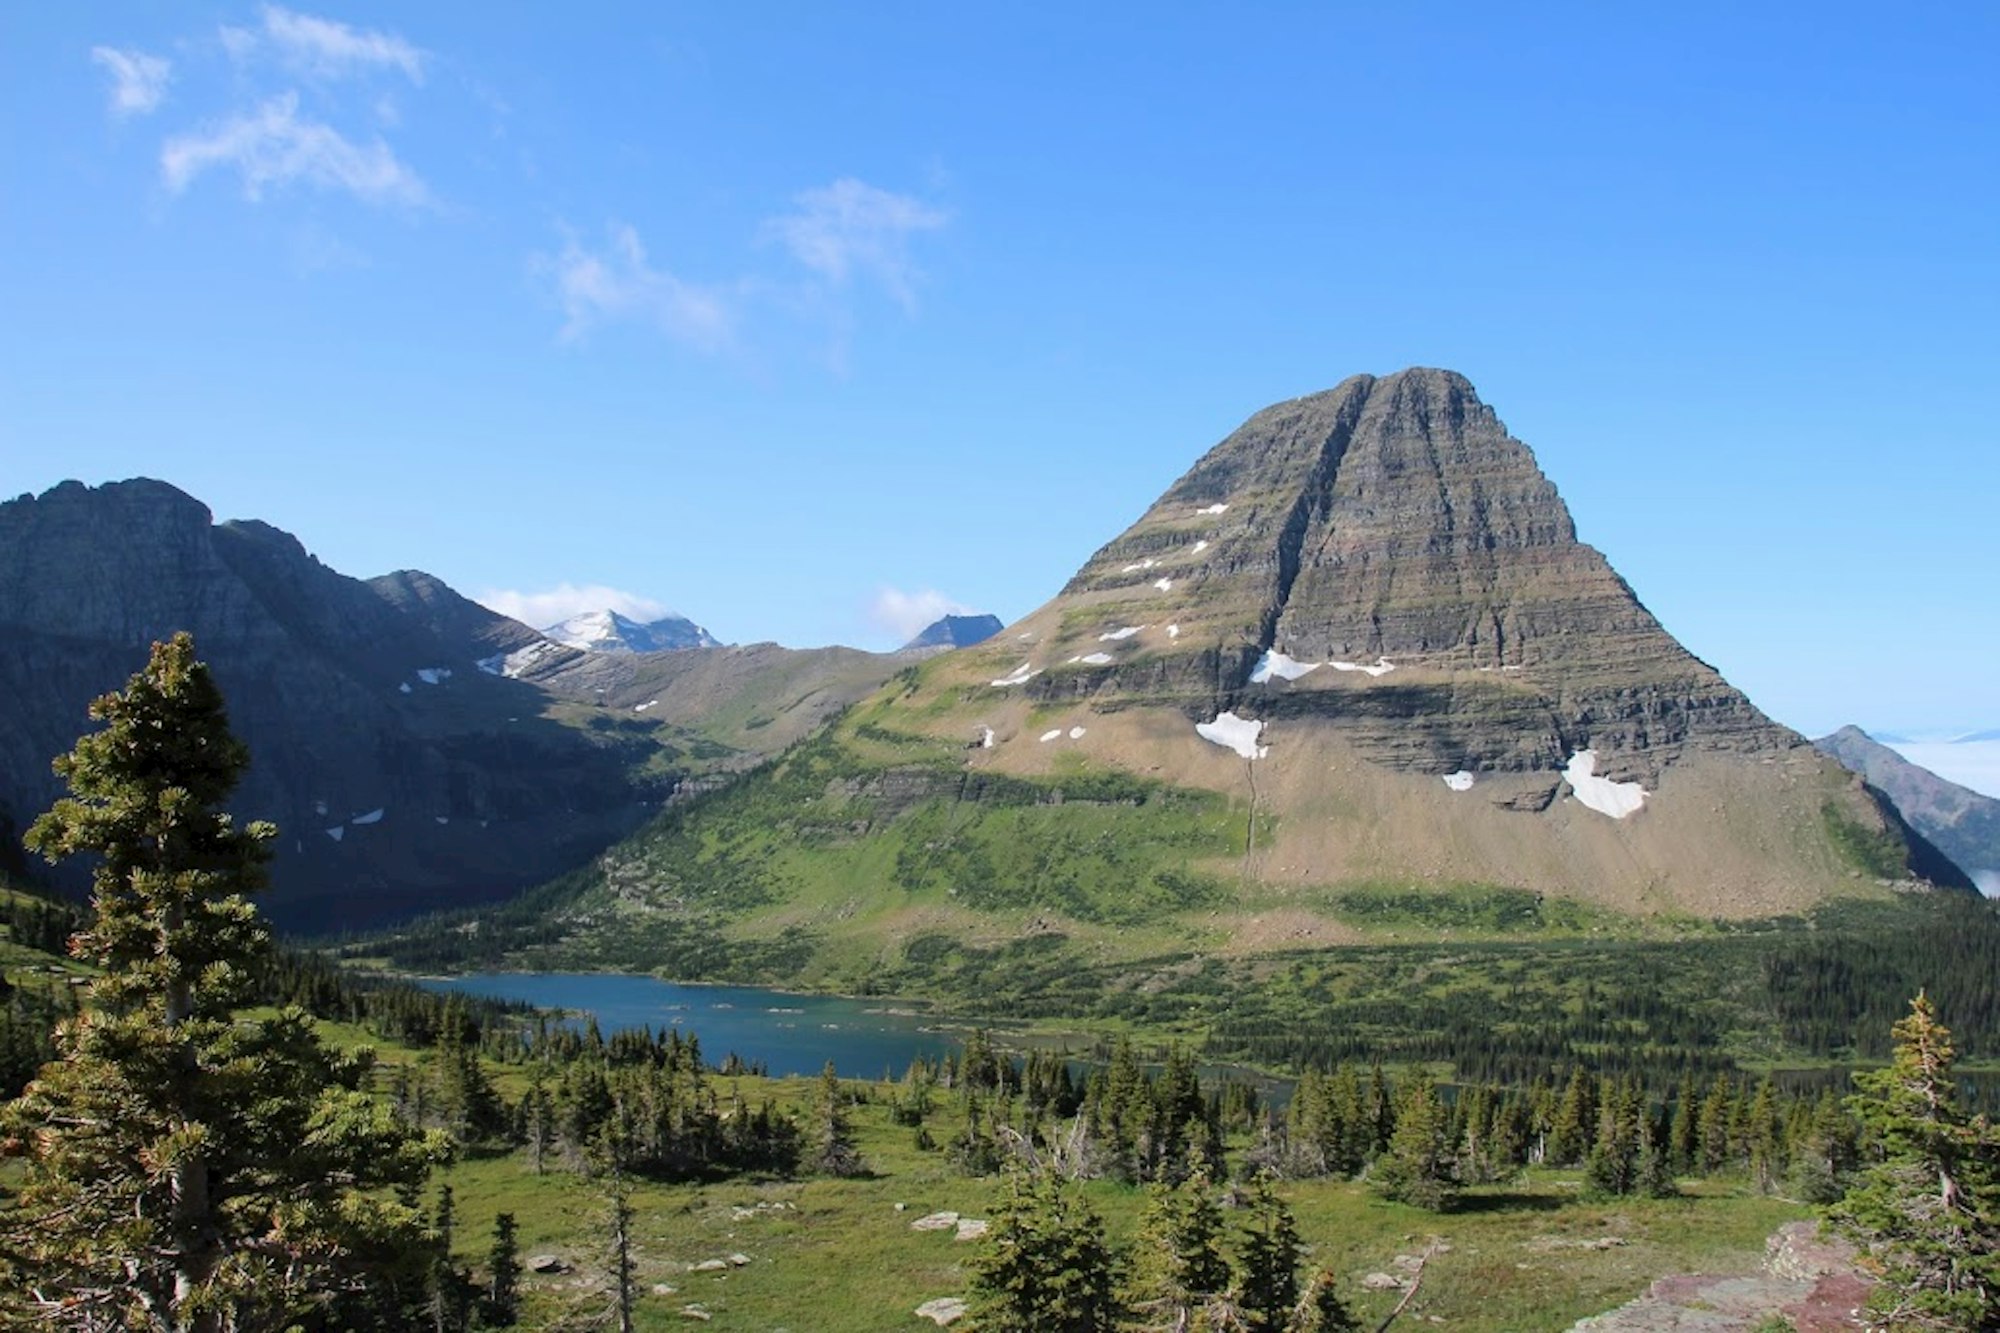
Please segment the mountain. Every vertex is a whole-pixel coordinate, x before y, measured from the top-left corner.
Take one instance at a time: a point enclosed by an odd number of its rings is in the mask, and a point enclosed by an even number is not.
[[[1813,744],[1885,794],[1909,823],[1969,874],[1975,883],[1989,896],[2000,896],[2000,801],[1961,786],[1909,761],[1856,726],[1847,726]]]
[[[202,503],[163,482],[141,479],[90,488],[74,481],[0,505],[0,731],[0,823],[18,832],[61,793],[49,763],[89,727],[87,704],[143,666],[150,642],[187,628],[214,670],[253,762],[236,804],[242,816],[273,819],[281,829],[266,907],[289,929],[337,929],[500,896],[577,867],[663,805],[756,764],[875,687],[903,664],[850,650],[615,654],[581,653],[463,597],[429,574],[407,570],[364,582],[326,568],[294,536],[257,521],[216,523]],[[685,675],[708,683],[671,692],[663,682]],[[67,866],[53,876],[74,888],[81,871]],[[724,654],[704,671],[680,660]]]
[[[966,615],[947,614],[926,628],[904,645],[899,651],[904,654],[971,647],[989,639],[1002,630],[1003,622],[993,614]]]
[[[570,883],[568,958],[631,965],[705,966],[848,985],[894,985],[900,969],[1035,937],[1059,957],[1254,953],[1365,938],[1397,913],[1450,921],[1444,901],[1503,901],[1623,930],[1622,923],[1770,917],[1906,881],[1970,885],[1858,779],[1771,719],[1667,633],[1597,551],[1582,543],[1554,486],[1462,377],[1442,370],[1368,376],[1261,411],[1203,457],[1129,528],[1101,548],[1053,600],[983,644],[923,660],[841,718],[834,728],[726,793],[652,823]]]
[[[721,645],[705,629],[684,617],[672,614],[644,623],[637,622],[610,609],[581,614],[544,628],[541,633],[554,642],[586,652],[621,653],[643,653],[716,647]]]

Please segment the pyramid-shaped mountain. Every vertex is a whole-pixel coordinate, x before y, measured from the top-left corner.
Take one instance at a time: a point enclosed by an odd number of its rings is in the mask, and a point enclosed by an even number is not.
[[[646,963],[587,924],[606,905],[659,912],[684,939],[714,932],[747,948],[817,937],[816,957],[894,971],[902,952],[1051,932],[1102,957],[1147,950],[1260,951],[1367,938],[1382,893],[1526,894],[1630,919],[1747,918],[1805,910],[1828,897],[1924,879],[1966,888],[1964,879],[1859,780],[1778,724],[1672,638],[1576,529],[1553,484],[1460,375],[1422,369],[1365,377],[1261,411],[1205,456],[1133,525],[1097,552],[1056,598],[986,642],[923,662],[851,712],[827,735],[703,809],[656,824],[604,857],[573,918],[584,953]]]

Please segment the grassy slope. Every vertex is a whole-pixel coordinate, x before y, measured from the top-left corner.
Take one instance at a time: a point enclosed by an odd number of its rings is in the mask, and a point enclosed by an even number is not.
[[[950,1232],[914,1233],[908,1223],[936,1209],[989,1218],[1003,1186],[997,1179],[968,1179],[951,1172],[941,1153],[917,1151],[908,1129],[892,1127],[880,1100],[854,1113],[860,1145],[875,1174],[860,1180],[739,1180],[720,1184],[642,1185],[636,1191],[641,1328],[682,1327],[681,1306],[697,1300],[715,1315],[712,1327],[828,1333],[920,1326],[908,1313],[923,1300],[969,1293],[971,1260],[981,1242],[957,1243]],[[1433,1259],[1414,1310],[1465,1330],[1555,1330],[1638,1295],[1654,1278],[1675,1271],[1751,1271],[1772,1228],[1809,1210],[1724,1184],[1704,1183],[1679,1200],[1596,1205],[1577,1201],[1575,1173],[1538,1172],[1512,1187],[1474,1192],[1463,1210],[1443,1217],[1380,1201],[1352,1182],[1291,1182],[1282,1187],[1315,1261],[1339,1274],[1344,1294],[1372,1326],[1397,1298],[1362,1291],[1359,1280],[1441,1236],[1452,1248]],[[486,1221],[497,1211],[513,1211],[521,1222],[523,1254],[557,1253],[576,1270],[557,1278],[528,1278],[527,1327],[547,1327],[563,1316],[604,1308],[602,1195],[590,1182],[561,1172],[534,1177],[520,1154],[464,1162],[448,1172],[464,1222],[458,1249],[465,1263],[483,1263]],[[1132,1240],[1144,1193],[1100,1180],[1086,1194],[1119,1245]],[[742,1080],[745,1096],[803,1106],[811,1094],[808,1080]],[[737,1253],[752,1262],[726,1273],[691,1273],[692,1264]],[[1600,1250],[1562,1244],[1610,1236],[1626,1243]],[[949,1129],[949,1112],[934,1117],[933,1133]],[[676,1288],[671,1296],[651,1292],[656,1282]]]

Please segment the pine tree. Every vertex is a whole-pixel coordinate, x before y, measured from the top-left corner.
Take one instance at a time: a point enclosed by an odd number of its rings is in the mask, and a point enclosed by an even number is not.
[[[481,1320],[488,1327],[510,1327],[518,1321],[521,1266],[519,1256],[518,1229],[514,1213],[504,1212],[496,1215],[488,1261],[488,1280],[481,1304]]]
[[[1455,1201],[1460,1186],[1456,1146],[1449,1138],[1447,1113],[1430,1079],[1420,1072],[1413,1075],[1396,1114],[1395,1127],[1388,1149],[1370,1168],[1369,1182],[1384,1197],[1434,1211],[1443,1211]]]
[[[1234,1299],[1239,1317],[1248,1333],[1283,1333],[1299,1303],[1298,1265],[1302,1248],[1292,1213],[1275,1192],[1269,1174],[1260,1174],[1253,1184],[1249,1207],[1250,1215],[1242,1237]]]
[[[984,1333],[1110,1333],[1118,1316],[1112,1256],[1104,1240],[1101,1222],[1072,1186],[1049,1174],[1034,1179],[1018,1171],[1010,1179],[1007,1196],[995,1217],[991,1240],[974,1265],[975,1323]]]
[[[610,1235],[609,1255],[618,1333],[632,1333],[636,1286],[636,1268],[632,1246],[632,1226],[635,1216],[623,1171],[614,1152],[611,1157],[612,1165],[607,1177]]]
[[[844,1095],[833,1062],[827,1061],[822,1071],[815,1101],[815,1133],[812,1162],[813,1170],[839,1178],[866,1174],[867,1167],[855,1147],[852,1130],[845,1112]]]
[[[1986,1331],[2000,1325],[2000,1138],[1982,1117],[1969,1119],[1958,1106],[1951,1032],[1937,1021],[1934,1004],[1921,992],[1912,1003],[1910,1014],[1891,1029],[1896,1048],[1888,1068],[1855,1074],[1858,1091],[1846,1104],[1872,1138],[1878,1157],[1831,1212],[1833,1224],[1862,1243],[1880,1268],[1882,1280],[1869,1302],[1889,1328]]]
[[[27,843],[48,859],[93,854],[93,916],[71,951],[100,969],[83,1012],[57,1030],[58,1056],[5,1112],[7,1137],[27,1162],[0,1248],[16,1254],[24,1280],[0,1292],[0,1311],[37,1312],[59,1328],[148,1327],[185,1333],[328,1325],[397,1327],[420,1301],[431,1248],[414,1192],[448,1145],[407,1128],[362,1089],[372,1060],[329,1051],[300,1009],[252,1022],[236,1017],[267,948],[268,933],[246,895],[261,887],[271,825],[237,826],[222,809],[249,759],[229,730],[221,695],[185,633],[159,645],[124,690],[94,701],[90,716],[103,725],[54,764],[72,792],[32,825]]]
[[[1204,1164],[1178,1186],[1154,1185],[1139,1224],[1139,1242],[1125,1302],[1151,1324],[1172,1328],[1189,1328],[1195,1312],[1230,1285],[1230,1268],[1221,1251],[1223,1218]]]

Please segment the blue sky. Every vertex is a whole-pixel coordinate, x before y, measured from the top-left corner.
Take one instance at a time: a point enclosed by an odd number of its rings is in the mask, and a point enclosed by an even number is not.
[[[909,621],[946,604],[1026,613],[1230,428],[1264,403],[1416,363],[1460,369],[1539,456],[1579,523],[1668,627],[1782,720],[1815,734],[1847,721],[1912,733],[2000,724],[2000,622],[1992,582],[2000,248],[2000,123],[1990,65],[2000,30],[1992,5],[1349,6],[634,6],[301,4],[11,5],[0,24],[0,490],[146,474],[175,482],[225,516],[273,521],[345,573],[419,567],[508,605],[559,608],[563,584],[684,610],[727,640],[892,645]]]

